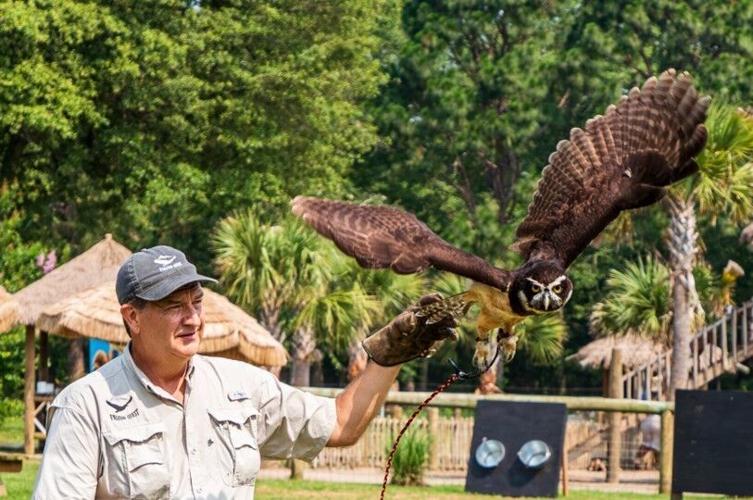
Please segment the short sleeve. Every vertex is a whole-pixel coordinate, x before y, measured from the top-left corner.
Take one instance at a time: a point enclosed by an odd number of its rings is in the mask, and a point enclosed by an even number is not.
[[[314,459],[325,446],[334,430],[336,423],[335,399],[321,397],[305,392],[281,382],[270,375],[266,380],[260,403],[260,413],[258,437],[262,457],[277,459],[295,458],[310,461]]]
[[[96,493],[99,444],[97,431],[93,421],[78,408],[65,406],[61,407],[53,405],[50,410],[48,432],[43,457],[38,473],[33,496],[34,500],[70,498],[94,498]]]

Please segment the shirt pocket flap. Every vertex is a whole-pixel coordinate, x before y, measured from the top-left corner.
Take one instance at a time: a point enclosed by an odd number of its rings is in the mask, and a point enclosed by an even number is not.
[[[258,411],[252,407],[241,407],[237,408],[207,409],[214,421],[220,424],[228,424],[224,426],[233,448],[238,449],[245,447],[249,447],[255,450],[259,448],[255,437],[256,431]]]
[[[163,440],[164,428],[164,424],[160,423],[140,426],[129,428],[117,429],[104,434],[105,439],[111,447],[116,447],[119,443],[124,450],[129,472],[132,472],[148,464],[163,464],[164,460]]]
[[[207,409],[210,415],[216,422],[230,422],[240,427],[245,425],[249,419],[256,420],[258,412],[255,408],[249,407],[243,407],[241,408],[233,408]]]
[[[155,423],[153,424],[109,430],[111,431],[104,433],[104,437],[109,444],[113,446],[122,441],[128,441],[132,443],[142,443],[151,440],[155,435],[164,433],[164,423]]]
[[[249,447],[255,450],[258,448],[257,442],[255,438],[246,427],[236,428],[232,427],[230,431],[231,440],[234,448],[239,449],[245,447]]]

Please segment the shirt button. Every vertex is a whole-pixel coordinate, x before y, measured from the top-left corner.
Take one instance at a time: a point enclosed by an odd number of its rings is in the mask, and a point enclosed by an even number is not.
[[[196,448],[194,448],[191,450],[191,454],[193,455],[197,455],[198,452]]]
[[[200,487],[196,489],[197,494],[201,494],[203,493],[203,489]]]

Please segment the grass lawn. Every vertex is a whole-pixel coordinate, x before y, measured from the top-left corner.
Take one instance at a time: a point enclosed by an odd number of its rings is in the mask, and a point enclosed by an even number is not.
[[[14,416],[13,417],[9,417],[0,420],[0,443],[9,444],[23,444],[24,440],[24,424],[22,416]]]
[[[23,470],[19,473],[0,473],[0,478],[5,485],[8,496],[3,499],[16,500],[27,499],[31,498],[34,482],[38,468],[39,463],[28,461],[24,463]]]
[[[379,486],[358,484],[311,481],[277,480],[264,479],[258,482],[256,489],[256,498],[263,500],[315,499],[349,499],[358,498],[365,499],[378,498],[380,490]],[[390,499],[412,500],[417,499],[430,499],[434,500],[500,498],[489,496],[464,493],[462,486],[436,486],[423,488],[388,486],[386,497]],[[0,473],[0,477],[5,484],[8,492],[7,500],[25,500],[30,498],[38,466],[37,462],[26,462],[22,472],[17,474]],[[571,491],[567,498],[574,500],[646,500],[661,499],[666,500],[669,496],[655,495],[612,493],[603,493],[587,491]],[[689,497],[698,500],[714,498],[718,500],[720,497],[703,497],[694,495]]]

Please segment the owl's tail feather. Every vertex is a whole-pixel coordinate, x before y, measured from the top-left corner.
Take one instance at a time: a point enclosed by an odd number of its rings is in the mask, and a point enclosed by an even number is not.
[[[463,292],[418,308],[415,313],[418,318],[426,318],[426,324],[431,324],[436,323],[448,317],[458,320],[465,316],[470,308],[476,301],[469,292]]]

